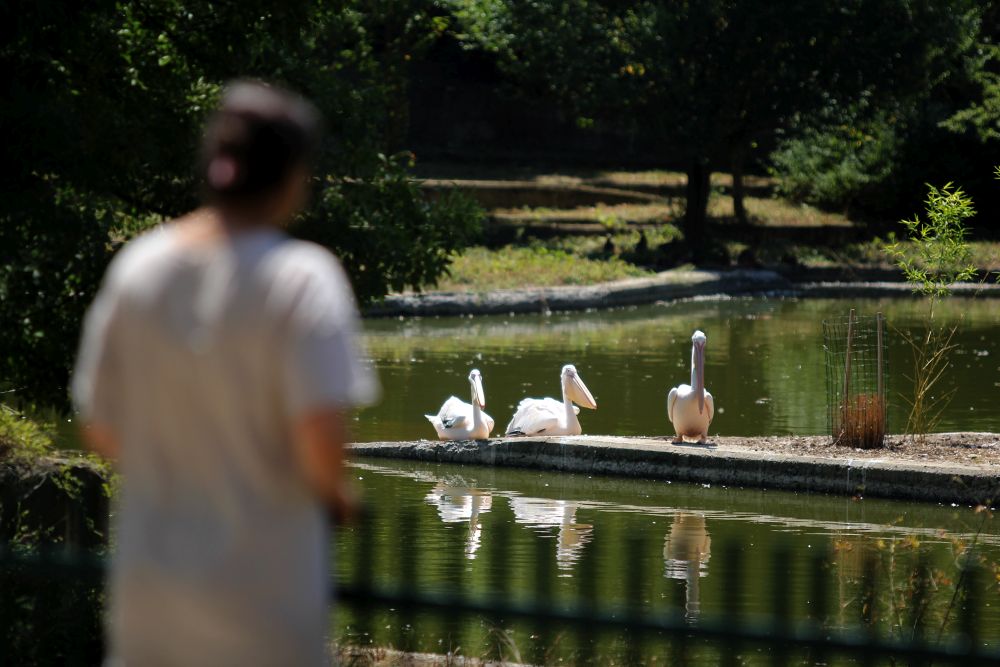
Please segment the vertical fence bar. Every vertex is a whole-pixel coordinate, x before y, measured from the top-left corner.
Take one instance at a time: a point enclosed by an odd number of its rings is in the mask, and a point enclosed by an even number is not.
[[[597,557],[595,551],[597,545],[590,545],[590,548],[585,548],[579,561],[577,573],[577,598],[578,608],[589,613],[597,612]],[[600,637],[600,628],[591,627],[582,623],[578,623],[575,629],[576,664],[583,665],[590,665],[594,663],[597,644]]]
[[[452,576],[449,591],[456,599],[459,606],[466,601],[467,597],[463,584],[465,578],[466,560],[466,538],[461,530],[455,529],[448,532],[451,537],[449,547]],[[462,643],[463,633],[463,623],[467,618],[458,607],[452,609],[446,614],[445,633],[446,649],[450,660],[452,656],[456,656],[463,651]]]
[[[682,618],[686,624],[693,624],[697,622],[695,615],[688,616],[686,582],[671,581],[672,592],[671,597],[672,612],[678,620]],[[672,665],[685,665],[689,662],[688,649],[689,640],[687,631],[681,631],[672,639]],[[696,574],[700,576],[700,571]]]
[[[419,551],[416,547],[415,540],[418,533],[417,527],[418,513],[411,508],[407,508],[398,514],[399,523],[397,532],[398,538],[397,544],[399,569],[397,585],[404,599],[398,604],[395,621],[395,644],[397,649],[405,653],[415,651],[415,640],[417,636],[413,606],[407,600],[415,595],[417,590],[416,580],[417,576],[417,555]]]
[[[534,542],[534,578],[535,602],[539,609],[548,611],[553,607],[553,582],[550,544],[544,540],[537,538]],[[537,665],[543,665],[548,664],[551,637],[550,630],[550,624],[544,619],[539,619],[533,629],[534,640],[533,663]]]
[[[724,605],[723,616],[732,628],[739,628],[743,622],[740,606],[742,602],[741,597],[743,581],[743,556],[741,546],[736,542],[730,542],[724,547],[721,567],[724,572]],[[722,664],[728,667],[736,667],[739,663],[739,657],[738,653],[741,647],[735,638],[730,638],[725,641],[723,648]]]
[[[980,584],[979,567],[972,559],[973,555],[971,551],[966,554],[962,567],[961,584],[961,606],[959,610],[959,629],[968,643],[971,657],[979,651],[979,644],[980,640],[978,622]]]
[[[489,553],[489,579],[490,585],[489,598],[495,605],[508,601],[509,579],[511,572],[508,557],[510,549],[510,531],[508,523],[494,513],[491,528],[491,538]],[[503,663],[507,658],[507,647],[511,640],[505,625],[506,619],[495,613],[487,617],[488,648],[487,659]]]
[[[372,589],[374,582],[374,539],[378,517],[377,513],[372,504],[367,504],[358,524],[353,528],[357,540],[355,569],[356,585],[359,590],[366,591]],[[364,600],[356,600],[355,608],[358,642],[363,644],[374,645],[375,639],[372,620],[373,614],[372,606]]]
[[[863,563],[862,586],[860,598],[860,620],[867,642],[874,642],[876,638],[877,605],[876,586],[877,566],[875,554],[867,553]],[[861,664],[867,666],[875,664],[875,654],[871,651],[865,651],[862,655]]]
[[[812,625],[812,629],[818,634],[825,630],[828,610],[828,583],[827,568],[830,561],[830,548],[817,549],[809,561],[810,575],[810,608],[809,619]],[[827,654],[821,646],[808,652],[808,658],[809,664],[827,664]]]
[[[671,652],[672,658],[672,664],[679,665],[686,665],[688,662],[688,633],[681,629],[672,639],[672,648]],[[672,613],[676,619],[684,618],[686,623],[693,623],[695,619],[688,619],[685,612],[685,593],[682,586],[674,585],[674,589],[672,603]]]
[[[643,556],[645,542],[640,534],[634,533],[629,536],[626,543],[627,547],[626,556],[626,575],[625,588],[627,613],[631,622],[641,619],[644,610],[643,591]],[[625,637],[626,643],[626,654],[625,661],[626,665],[640,665],[645,634],[632,623]]]
[[[925,645],[925,613],[928,600],[928,595],[930,583],[930,574],[927,556],[925,552],[921,552],[911,578],[913,587],[913,594],[911,599],[910,630],[910,643],[919,648]],[[922,667],[928,663],[924,658],[915,658],[908,663],[910,667]]]
[[[772,582],[774,582],[772,589],[772,612],[775,625],[782,633],[790,633],[791,625],[790,600],[790,587],[789,582],[792,576],[791,554],[787,544],[781,543],[774,549],[772,557]],[[772,665],[779,667],[788,664],[788,653],[787,646],[782,642],[778,642],[772,645],[771,656]],[[778,581],[783,583],[786,585],[778,585]]]

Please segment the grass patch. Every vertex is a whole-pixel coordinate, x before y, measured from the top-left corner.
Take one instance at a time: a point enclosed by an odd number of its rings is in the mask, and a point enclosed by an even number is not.
[[[509,246],[493,250],[482,247],[472,247],[457,255],[450,269],[450,275],[441,280],[437,289],[456,291],[482,291],[533,286],[584,285],[629,278],[653,275],[652,271],[635,266],[615,257],[604,259],[593,259],[558,248],[547,247],[542,244],[523,247]]]
[[[820,227],[825,226],[850,227],[856,224],[842,214],[824,211],[805,204],[798,204],[785,199],[746,197],[744,203],[751,223],[758,226],[803,227]],[[727,195],[717,194],[710,198],[708,212],[709,218],[724,219],[733,217],[733,198]]]
[[[495,209],[491,214],[498,219],[509,221],[544,221],[553,222],[576,221],[596,222],[611,228],[631,222],[642,223],[662,222],[675,218],[679,212],[679,207],[667,202],[651,204],[632,204],[602,205],[561,209],[524,207],[508,209]]]

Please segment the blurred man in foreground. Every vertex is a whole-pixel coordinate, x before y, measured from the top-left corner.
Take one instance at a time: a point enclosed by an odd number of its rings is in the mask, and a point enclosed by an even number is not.
[[[375,400],[378,382],[362,360],[357,340],[358,319],[349,284],[336,259],[322,247],[289,238],[282,229],[307,201],[310,158],[316,146],[319,120],[315,109],[303,99],[260,83],[232,84],[207,126],[201,151],[206,206],[130,242],[114,260],[87,318],[72,388],[90,447],[117,462],[123,478],[115,525],[116,552],[111,576],[108,626],[110,665],[317,665],[326,663],[328,568],[326,510],[349,515],[353,507],[343,474],[346,410]]]

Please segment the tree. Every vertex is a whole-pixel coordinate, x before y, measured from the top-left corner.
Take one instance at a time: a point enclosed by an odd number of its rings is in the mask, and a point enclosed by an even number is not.
[[[757,146],[772,144],[777,131],[829,106],[866,99],[872,102],[904,99],[942,75],[955,51],[966,47],[977,13],[971,2],[938,3],[931,0],[858,0],[834,2],[747,0],[652,1],[623,3],[606,0],[456,0],[466,39],[496,53],[504,70],[531,93],[546,93],[581,116],[635,125],[644,137],[658,139],[672,152],[663,162],[684,164],[687,175],[685,237],[696,257],[704,251],[710,171],[723,164],[734,172],[735,215],[745,218],[741,178],[745,163]]]
[[[0,21],[10,33],[0,44],[1,76],[0,124],[5,128],[5,177],[0,184],[0,387],[14,389],[22,400],[65,407],[67,374],[74,354],[81,317],[114,250],[134,234],[196,205],[198,183],[192,168],[201,125],[226,80],[239,76],[253,76],[283,83],[313,98],[324,113],[329,136],[321,152],[315,209],[303,217],[300,234],[321,240],[341,255],[363,302],[379,298],[390,290],[432,284],[447,267],[451,253],[465,243],[478,225],[479,210],[461,200],[426,201],[406,174],[410,155],[386,156],[395,146],[388,130],[402,80],[407,55],[418,55],[445,27],[432,0],[383,0],[370,7],[360,0],[294,0],[279,4],[257,0],[223,4],[204,0],[97,0],[87,3],[14,1],[0,10]]]

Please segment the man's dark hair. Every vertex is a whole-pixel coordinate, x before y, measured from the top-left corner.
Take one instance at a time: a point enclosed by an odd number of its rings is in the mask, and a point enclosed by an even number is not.
[[[272,193],[282,186],[297,168],[309,166],[320,137],[320,116],[314,106],[303,98],[280,88],[253,81],[238,81],[227,86],[220,107],[207,122],[201,150],[201,172],[207,197],[210,201],[222,203],[248,203]]]

